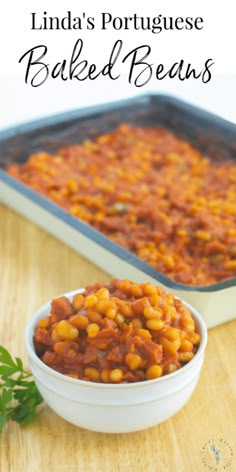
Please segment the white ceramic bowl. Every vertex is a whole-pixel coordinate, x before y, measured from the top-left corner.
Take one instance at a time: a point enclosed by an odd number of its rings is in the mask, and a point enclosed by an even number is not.
[[[197,353],[191,361],[183,367],[173,373],[169,374],[157,379],[125,384],[109,384],[89,382],[71,378],[55,371],[43,363],[35,353],[33,341],[34,330],[39,319],[48,315],[50,311],[50,302],[41,307],[31,318],[28,322],[25,333],[25,342],[29,356],[30,366],[38,388],[45,401],[55,412],[66,420],[80,427],[99,432],[117,433],[130,432],[145,429],[160,423],[174,415],[185,405],[192,393],[198,381],[204,358],[204,353],[207,341],[207,329],[205,323],[196,310],[183,300],[183,303],[191,312],[195,321],[197,329],[201,336],[201,342]],[[84,290],[76,290],[65,295],[71,299],[74,294]]]

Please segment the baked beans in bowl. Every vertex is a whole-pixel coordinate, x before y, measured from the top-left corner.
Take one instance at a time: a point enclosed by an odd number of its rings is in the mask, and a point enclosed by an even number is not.
[[[159,287],[146,283],[138,283],[113,278],[108,285],[96,284],[69,293],[54,299],[37,311],[29,321],[26,328],[25,339],[31,367],[38,388],[47,403],[54,411],[65,419],[81,427],[95,431],[117,433],[141,430],[155,425],[172,416],[187,402],[197,383],[204,358],[204,352],[207,340],[207,331],[204,321],[193,307]]]

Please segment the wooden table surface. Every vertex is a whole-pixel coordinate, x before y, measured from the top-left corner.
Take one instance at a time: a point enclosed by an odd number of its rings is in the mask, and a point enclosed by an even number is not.
[[[114,472],[160,472],[235,471],[236,468],[236,320],[210,330],[205,362],[199,382],[193,395],[185,407],[171,419],[162,424],[141,432],[117,435],[96,433],[75,427],[59,417],[44,404],[40,407],[38,417],[23,427],[12,422],[8,423],[0,437],[0,472],[7,472]],[[110,276],[72,250],[25,219],[7,208],[0,205],[0,344],[4,345],[12,354],[23,358],[26,366],[28,361],[23,338],[26,321],[38,307],[56,295],[99,281],[107,282]],[[221,452],[218,454],[212,450],[214,445]]]

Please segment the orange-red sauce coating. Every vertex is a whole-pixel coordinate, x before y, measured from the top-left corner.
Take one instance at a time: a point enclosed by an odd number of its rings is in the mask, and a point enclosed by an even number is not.
[[[50,314],[39,321],[35,331],[34,340],[36,352],[43,362],[57,371],[75,378],[90,381],[108,383],[122,383],[142,381],[157,378],[176,371],[191,360],[196,352],[200,341],[200,336],[196,329],[194,320],[190,312],[180,301],[160,287],[151,286],[150,282],[139,284],[126,280],[120,280],[113,278],[108,285],[97,284],[87,287],[83,293],[76,294],[71,303],[65,296],[52,300]]]
[[[12,164],[8,169],[9,173],[106,235],[111,239],[175,281],[185,284],[202,286],[212,284],[236,276],[236,163],[228,160],[214,162],[195,149],[187,142],[176,137],[166,129],[156,128],[138,128],[128,125],[121,125],[118,129],[99,137],[93,141],[85,141],[81,144],[68,146],[58,151],[55,156],[42,151],[30,157],[24,165]]]

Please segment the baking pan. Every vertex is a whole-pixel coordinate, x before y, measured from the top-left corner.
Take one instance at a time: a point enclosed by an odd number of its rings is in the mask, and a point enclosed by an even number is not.
[[[128,123],[141,126],[160,125],[174,132],[177,136],[186,139],[213,159],[236,158],[236,126],[216,116],[170,96],[151,94],[113,103],[72,111],[7,129],[0,133],[0,201],[17,211],[77,251],[112,275],[121,278],[129,278],[138,282],[147,281],[163,286],[176,295],[181,297],[197,308],[205,318],[209,328],[232,319],[236,316],[236,277],[210,286],[188,286],[175,282],[159,272],[85,223],[74,217],[52,202],[38,194],[25,185],[9,176],[3,169],[12,162],[24,162],[30,154],[42,150],[55,153],[60,147],[81,142],[85,139],[92,139],[98,135],[116,128],[121,123]]]

